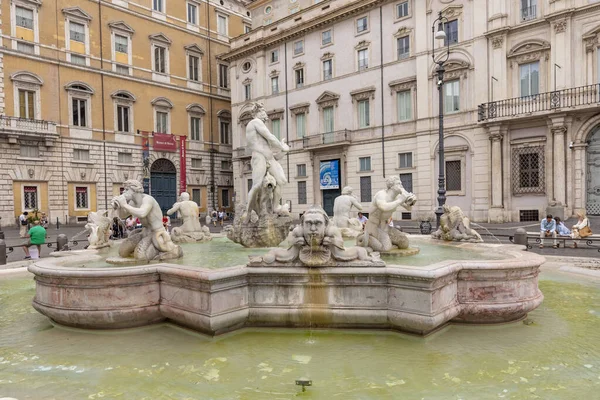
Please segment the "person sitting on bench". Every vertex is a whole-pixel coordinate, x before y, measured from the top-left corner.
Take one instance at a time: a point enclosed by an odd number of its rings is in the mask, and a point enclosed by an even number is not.
[[[588,219],[583,211],[581,211],[576,213],[578,219],[578,223],[573,226],[572,239],[581,239],[593,235]],[[573,248],[578,248],[577,241],[574,240],[573,244]]]
[[[565,225],[559,217],[555,217],[556,225],[556,231],[559,237],[560,236],[569,236],[570,238],[571,232]]]
[[[544,238],[552,236],[554,240],[552,248],[557,248],[557,244],[556,237],[557,239],[556,226],[556,221],[554,220],[552,215],[548,214],[545,219],[542,219],[540,226],[540,239],[541,239],[539,247],[541,250],[544,246]]]

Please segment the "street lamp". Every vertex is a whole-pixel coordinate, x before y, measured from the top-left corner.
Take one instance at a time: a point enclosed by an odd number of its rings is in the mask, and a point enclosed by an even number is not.
[[[447,18],[443,17],[440,11],[438,17],[432,24],[432,56],[433,62],[437,64],[437,84],[439,99],[439,166],[438,189],[438,207],[435,212],[436,216],[437,226],[438,230],[440,226],[440,219],[443,213],[443,207],[446,201],[445,177],[444,150],[443,121],[443,85],[444,87],[443,76],[445,71],[444,64],[449,59],[449,48],[450,40],[447,39],[446,33],[443,25],[448,22]],[[443,54],[436,60],[436,51],[435,40],[446,40],[445,56]],[[440,48],[444,51],[444,46]],[[437,32],[436,30],[437,23]]]

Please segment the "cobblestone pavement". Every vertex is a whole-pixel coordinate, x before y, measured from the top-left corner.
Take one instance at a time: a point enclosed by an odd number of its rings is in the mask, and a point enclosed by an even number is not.
[[[514,223],[495,224],[481,223],[474,227],[482,236],[486,242],[510,243],[506,236],[514,234],[517,228],[522,227],[531,232],[538,232],[539,223],[526,223],[512,222]],[[550,240],[543,250],[536,245],[530,250],[539,254],[554,256],[600,258],[600,252],[595,248],[590,248],[584,245],[577,249],[569,248],[552,249]],[[18,227],[11,226],[3,229],[7,246],[13,246],[13,251],[8,254],[7,262],[20,261],[24,259],[24,253],[20,245],[23,241],[19,236]],[[47,242],[55,243],[58,234],[66,234],[70,240],[84,229],[83,225],[71,226],[62,225],[57,230],[54,224],[47,230],[48,234]],[[407,233],[418,233],[418,221],[395,221],[396,226],[403,228]],[[590,225],[595,232],[600,233],[600,217],[590,217]],[[81,234],[77,246],[69,246],[74,249],[82,249],[87,245],[86,234]],[[224,227],[232,222],[226,220],[223,227],[210,225],[209,227],[212,233],[220,233]],[[50,252],[54,251],[55,245],[51,248],[43,245],[41,257],[47,257]],[[566,225],[571,226],[577,221],[568,218]],[[181,222],[175,221],[173,227],[178,226]],[[567,246],[572,246],[572,241],[567,241]],[[500,235],[496,239],[493,235]]]

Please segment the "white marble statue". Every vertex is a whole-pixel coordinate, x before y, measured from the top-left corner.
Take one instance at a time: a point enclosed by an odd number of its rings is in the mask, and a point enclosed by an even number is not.
[[[202,227],[199,220],[199,212],[197,203],[191,201],[189,193],[183,192],[180,196],[180,201],[176,202],[171,209],[167,210],[167,215],[171,215],[178,212],[183,220],[183,224],[179,227],[172,228],[171,237],[174,243],[199,242],[211,240],[211,235],[208,227]]]
[[[362,231],[362,223],[356,218],[350,218],[350,212],[353,206],[360,211],[362,211],[362,206],[358,200],[354,196],[352,187],[347,186],[342,189],[342,194],[335,198],[333,212],[334,213],[333,220],[334,225],[339,228],[343,237],[353,238],[357,237]]]
[[[163,260],[179,258],[183,256],[181,247],[173,243],[169,234],[164,228],[162,221],[162,211],[156,200],[151,196],[143,193],[143,187],[140,181],[134,180],[129,180],[124,183],[124,193],[112,199],[112,207],[119,212],[121,218],[131,215],[139,219],[142,225],[142,229],[138,229],[129,235],[120,246],[119,255],[125,258],[133,256],[137,260]]]
[[[87,218],[88,222],[86,223],[85,228],[89,233],[88,240],[89,244],[88,249],[97,249],[109,246],[109,241],[111,225],[111,219],[106,215],[107,211],[102,212],[90,212]]]
[[[484,242],[479,234],[475,230],[470,228],[470,221],[458,206],[450,206],[446,204],[443,207],[444,214],[440,217],[440,225],[437,231],[431,234],[433,238],[448,241]]]
[[[388,221],[396,209],[401,206],[408,210],[415,204],[417,200],[415,195],[406,191],[403,187],[401,182],[398,176],[392,176],[386,179],[386,184],[387,188],[377,192],[373,198],[369,212],[369,218],[365,226],[365,231],[357,239],[357,243],[365,247],[369,247],[375,251],[390,251],[396,248],[400,249],[404,249],[408,248],[408,239],[406,235],[397,229],[393,228],[388,225]]]

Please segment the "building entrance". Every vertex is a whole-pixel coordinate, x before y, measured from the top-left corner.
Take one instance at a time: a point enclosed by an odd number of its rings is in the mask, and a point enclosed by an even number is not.
[[[151,165],[150,172],[150,194],[156,199],[164,215],[168,211],[176,201],[177,195],[177,178],[175,165],[167,159],[162,158],[157,160]]]
[[[330,216],[333,216],[334,201],[341,193],[341,183],[340,160],[338,159],[333,160],[321,161],[320,166],[320,186],[322,193],[322,202],[324,211]]]
[[[587,149],[587,189],[586,212],[589,215],[600,215],[600,126],[597,126],[591,135]]]

